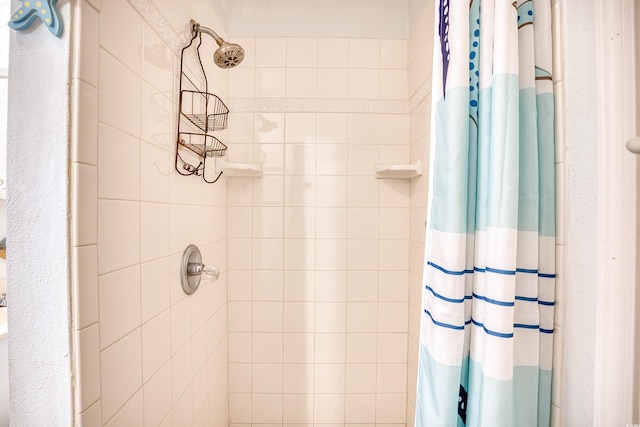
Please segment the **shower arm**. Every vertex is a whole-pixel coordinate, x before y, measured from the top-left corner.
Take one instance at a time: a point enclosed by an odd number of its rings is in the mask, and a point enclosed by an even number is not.
[[[202,33],[207,34],[213,38],[220,47],[224,41],[216,32],[211,29],[207,27],[204,27],[199,24],[194,20],[190,20],[192,30],[192,34]]]

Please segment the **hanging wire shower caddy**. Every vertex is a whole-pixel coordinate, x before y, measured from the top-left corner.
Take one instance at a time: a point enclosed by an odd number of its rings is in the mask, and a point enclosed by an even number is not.
[[[177,141],[175,166],[178,173],[184,176],[194,175],[201,176],[206,183],[214,183],[221,177],[222,171],[213,180],[209,180],[205,173],[208,158],[219,158],[226,154],[227,146],[217,138],[210,133],[227,128],[227,121],[229,110],[222,100],[217,96],[208,92],[208,85],[207,78],[200,55],[200,49],[202,42],[202,34],[192,20],[192,37],[188,44],[182,49],[181,56],[179,105]],[[187,74],[186,53],[193,51],[197,63],[194,68],[201,73],[200,84],[195,83],[199,80],[197,76],[190,78]]]

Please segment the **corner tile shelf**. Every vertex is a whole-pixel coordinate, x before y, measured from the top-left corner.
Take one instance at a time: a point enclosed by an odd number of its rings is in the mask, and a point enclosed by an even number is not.
[[[223,160],[218,160],[217,169],[222,172],[223,172],[226,177],[258,177],[262,176],[262,163],[233,163],[227,162]]]
[[[411,179],[422,175],[422,165],[420,160],[413,164],[403,164],[381,165],[376,165],[375,175],[377,179]]]

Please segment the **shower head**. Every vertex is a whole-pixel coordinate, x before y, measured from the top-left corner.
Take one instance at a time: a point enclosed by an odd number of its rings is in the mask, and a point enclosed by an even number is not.
[[[244,49],[238,44],[227,42],[220,37],[212,30],[199,24],[193,20],[191,20],[191,24],[192,32],[194,35],[198,33],[204,33],[209,35],[214,38],[219,47],[214,53],[213,57],[215,64],[221,68],[232,68],[240,64],[244,58]]]

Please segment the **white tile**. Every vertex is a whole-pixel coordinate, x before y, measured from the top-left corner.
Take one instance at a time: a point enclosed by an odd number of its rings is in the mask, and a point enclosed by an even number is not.
[[[379,271],[379,297],[380,301],[394,301],[399,302],[404,301],[408,301],[409,287],[409,274],[405,271]]]
[[[141,289],[142,305],[141,309],[142,315],[142,321],[145,322],[165,310],[169,308],[170,300],[170,288],[169,284],[170,258],[167,257],[141,264]]]
[[[239,333],[229,332],[228,337],[229,362],[247,363],[251,363],[252,347],[252,338],[251,333]]]
[[[378,424],[383,423],[405,423],[406,419],[406,394],[378,394],[376,397],[376,421]]]
[[[140,136],[143,140],[167,151],[167,155],[175,146],[175,124],[174,119],[177,115],[176,107],[173,105],[168,91],[160,91],[144,81],[141,88],[141,113]],[[170,159],[175,163],[175,156]],[[168,176],[168,169],[163,170]]]
[[[295,363],[302,364],[313,363],[315,354],[314,351],[315,348],[314,333],[284,333],[284,349],[283,360],[285,364]]]
[[[317,114],[317,143],[322,144],[343,144],[347,143],[348,137],[348,116],[341,113],[323,113],[321,114]]]
[[[145,21],[142,31],[143,42],[142,75],[144,80],[152,85],[157,89],[161,91],[165,91],[170,90],[171,80],[172,79],[171,72],[173,68],[173,56],[171,50],[151,27]]]
[[[409,230],[409,210],[404,208],[381,208],[378,210],[379,216],[379,239],[409,239],[410,235]],[[424,225],[420,231],[420,232],[424,232]]]
[[[143,424],[143,395],[142,391],[138,391],[123,407],[115,416],[105,424],[105,427],[127,427],[135,425],[139,426]]]
[[[193,377],[193,373],[191,343],[189,342],[175,354],[171,360],[172,390],[172,397],[174,404],[174,421],[175,419],[176,413],[179,400],[185,395],[187,391],[191,389],[191,382]]]
[[[98,399],[98,401],[88,408],[88,409],[81,413],[76,415],[76,425],[79,427],[97,427],[102,425],[101,416],[101,403]]]
[[[313,301],[314,297],[315,281],[315,276],[313,271],[284,271],[284,301]]]
[[[282,206],[285,200],[285,181],[283,176],[263,176],[262,178],[253,182],[253,206]]]
[[[100,374],[100,355],[99,332],[98,325],[93,325],[85,329],[76,333],[76,358],[75,358],[77,378],[75,392],[79,412],[85,411],[100,398],[101,389]]]
[[[159,372],[146,383],[143,390],[144,398],[144,413],[145,427],[158,426],[170,411],[172,406],[171,375],[171,364],[166,364]]]
[[[282,423],[282,394],[253,394],[251,401],[251,415],[253,420],[260,420],[261,423],[275,423],[279,424]]]
[[[99,111],[99,120],[134,136],[140,136],[140,111],[141,81],[140,77],[104,50],[100,50]]]
[[[97,176],[98,172],[96,167],[77,163],[74,163],[73,184],[73,242],[75,246],[94,244],[97,242],[97,202],[98,194],[97,189],[98,178]]]
[[[319,393],[334,394],[343,393],[345,389],[345,364],[322,364],[316,363],[315,368],[315,393]]]
[[[315,321],[316,327],[316,333],[338,333],[346,331],[346,303],[316,303],[316,317]]]
[[[350,395],[346,395],[345,404],[345,422],[360,423],[375,423],[375,407],[376,399],[375,394],[352,394]]]
[[[315,266],[316,255],[315,252],[315,239],[284,239],[284,268],[287,270],[312,270]]]
[[[349,270],[378,270],[378,245],[379,241],[376,239],[349,239],[347,246],[347,263]]]
[[[393,181],[389,180],[381,180],[379,187],[379,207],[409,207],[409,195],[410,185],[408,181],[402,180],[397,180]]]
[[[74,94],[73,113],[73,161],[93,165],[97,165],[98,157],[98,90],[94,87],[80,80],[74,80],[73,85]],[[96,69],[98,64],[96,56]],[[97,71],[96,73],[96,84],[97,82]],[[96,48],[96,55],[98,51]]]
[[[284,364],[284,370],[283,387],[284,393],[313,393],[314,387],[314,364],[301,364],[297,363],[295,364]]]
[[[299,38],[291,37],[287,39],[287,43],[286,47],[287,51],[287,67],[317,67],[318,63],[318,39],[314,38]]]
[[[186,205],[181,205],[171,204],[169,213],[170,217],[169,231],[170,233],[170,253],[175,254],[180,253],[181,255],[186,248],[191,242],[190,239],[190,206]]]
[[[346,364],[346,393],[356,393],[360,394],[365,393],[376,393],[376,383],[377,379],[376,374],[376,364],[358,363],[356,364]]]
[[[254,363],[252,366],[252,393],[282,393],[283,364],[268,364]]]
[[[334,364],[345,363],[346,357],[346,334],[329,334],[319,333],[315,335],[315,363],[327,363]]]
[[[251,332],[251,324],[252,326],[251,317],[251,302],[228,302],[228,322],[229,332]]]
[[[404,302],[380,302],[378,305],[378,332],[408,332],[408,304]]]
[[[346,355],[347,359],[347,363],[376,363],[377,337],[375,333],[351,333],[347,335],[347,351]]]
[[[280,239],[254,239],[252,243],[252,265],[254,269],[264,270],[275,269],[282,269],[283,265],[283,241]]]
[[[319,207],[347,207],[347,176],[317,176],[315,181],[316,185],[315,204]]]
[[[347,274],[347,301],[378,301],[378,273],[375,271],[349,271]]]
[[[380,115],[380,117],[375,114],[348,114],[348,144],[356,144],[377,145],[380,141],[387,144],[390,143],[383,139],[380,130],[380,121],[388,115]]]
[[[347,333],[377,332],[377,302],[349,302],[347,305]]]
[[[253,363],[283,363],[283,333],[254,333],[252,337],[252,359]]]
[[[169,256],[170,254],[170,236],[169,232],[170,216],[169,204],[141,203],[141,261],[144,262],[151,260]]]
[[[135,9],[125,0],[113,0],[103,4],[100,13],[100,42],[103,47],[116,57],[137,74],[141,73],[142,29],[142,19]]]
[[[316,173],[319,175],[346,175],[348,171],[348,155],[347,146],[343,144],[319,144],[316,148]]]
[[[253,144],[253,156],[252,158],[254,162],[261,162],[263,169],[263,175],[274,175],[283,174],[284,170],[284,147],[281,145],[266,143],[264,144]]]
[[[313,302],[284,302],[284,332],[314,332],[315,322],[315,307]]]
[[[316,302],[342,302],[346,301],[347,278],[345,271],[316,271],[316,285],[315,298]]]
[[[243,394],[231,393],[229,396],[229,418],[231,423],[248,423],[249,426],[251,422],[251,394]]]
[[[74,61],[75,69],[75,77],[81,79],[94,86],[97,86],[98,80],[98,61],[100,38],[100,13],[87,4],[83,4],[79,7],[80,11],[80,19],[77,20],[79,37],[74,37],[75,45],[75,54],[78,58]]]
[[[349,39],[349,68],[379,68],[380,64],[380,44],[378,39]]]
[[[316,270],[347,270],[347,239],[318,239],[316,242]]]
[[[285,394],[283,397],[283,422],[289,425],[293,424],[296,425],[302,425],[307,424],[312,425],[314,409],[313,404],[314,402],[313,395],[307,394]]]
[[[193,425],[194,419],[194,411],[192,399],[193,399],[193,390],[189,386],[174,405],[172,413],[173,423],[173,427],[188,427]]]
[[[349,98],[354,99],[377,99],[380,95],[380,71],[376,69],[357,69],[351,68],[349,71]]]
[[[365,239],[378,239],[378,208],[348,208],[348,238]]]
[[[229,363],[229,393],[251,393],[252,364],[246,363]]]
[[[283,332],[283,302],[252,302],[252,332]]]
[[[316,197],[316,181],[322,178],[308,175],[290,175],[284,177],[284,204],[288,206],[312,206]]]
[[[317,119],[315,113],[288,113],[286,116],[285,142],[290,143],[301,143],[308,144],[316,142],[316,133]]]
[[[376,165],[379,163],[378,156],[378,145],[350,145],[348,148],[348,170],[350,175],[357,175],[372,176],[375,172]]]
[[[378,182],[372,173],[370,176],[348,176],[348,203],[350,207],[378,207]]]
[[[380,70],[379,81],[380,86],[379,91],[380,99],[387,99],[406,100],[408,97],[407,74],[405,70]]]
[[[254,143],[280,143],[284,142],[285,122],[285,117],[283,113],[255,113],[253,124],[254,126]]]
[[[140,143],[139,139],[108,125],[100,124],[99,129],[98,186],[98,194],[100,198],[116,199],[139,200],[140,196]]]
[[[392,145],[407,145],[410,140],[409,135],[409,115],[391,114],[384,114],[379,116],[379,127],[376,127],[376,130],[379,130],[379,140],[381,144]]]
[[[379,364],[377,367],[377,393],[405,393],[407,389],[407,367],[406,362],[402,364]]]
[[[190,299],[186,298],[173,305],[170,310],[171,322],[171,327],[170,331],[171,335],[171,347],[172,355],[174,355],[188,342],[191,337],[191,322]]]
[[[315,234],[316,238],[329,239],[343,239],[347,237],[347,208],[324,208],[320,207],[315,210],[317,219],[316,230]]]
[[[288,175],[314,175],[316,172],[316,149],[314,144],[287,144],[284,151],[285,159],[285,167],[284,172]]]
[[[240,239],[228,238],[228,269],[245,270],[251,270],[251,239]]]
[[[349,70],[345,68],[321,68],[317,70],[317,94],[318,98],[337,99],[345,99],[349,97]]]
[[[282,207],[257,207],[252,209],[252,236],[255,238],[283,238],[283,220],[284,212]]]
[[[100,344],[102,349],[106,348],[140,326],[141,320],[140,266],[134,266],[129,268],[116,271],[99,277]]]
[[[143,374],[143,382],[147,382],[171,357],[171,336],[168,332],[171,328],[170,310],[167,310],[142,326],[142,352]]]
[[[233,73],[229,73],[228,78],[229,78],[228,95],[231,98],[255,98],[255,68],[248,66],[245,67],[236,67],[233,71]],[[246,62],[246,55],[243,64]],[[230,140],[234,140],[231,137]]]
[[[286,96],[289,98],[315,98],[318,94],[318,73],[316,68],[288,68],[286,72]]]
[[[170,167],[171,169],[170,153],[144,141],[140,143],[140,200],[145,201],[167,203],[170,201]]]
[[[409,267],[409,240],[379,240],[379,270],[407,270]]]
[[[282,67],[286,65],[287,53],[287,38],[261,37],[255,39],[255,50],[256,54],[255,63],[255,67]]]
[[[349,40],[340,38],[318,38],[318,67],[336,67],[347,68],[349,65]]]
[[[315,237],[316,213],[315,209],[312,207],[284,207],[284,238],[311,238]]]
[[[337,423],[342,424],[344,421],[345,398],[344,394],[316,394],[314,398],[314,421],[316,424]]]
[[[101,383],[102,420],[109,420],[134,394],[142,385],[141,342],[141,334],[139,328],[101,353],[100,363]]]
[[[397,40],[383,39],[379,41],[380,45],[380,68],[407,70],[407,40]]]
[[[75,328],[78,330],[82,329],[98,321],[98,288],[97,247],[94,245],[89,246],[75,247],[73,250],[73,261],[74,305]]]
[[[255,97],[258,98],[264,97],[265,98],[271,98],[276,97],[278,98],[286,96],[287,87],[286,68],[259,68],[255,70]]]
[[[253,302],[282,301],[283,297],[283,272],[276,270],[255,270],[251,272],[252,276],[251,282],[252,284],[252,288],[251,292],[253,297]]]

